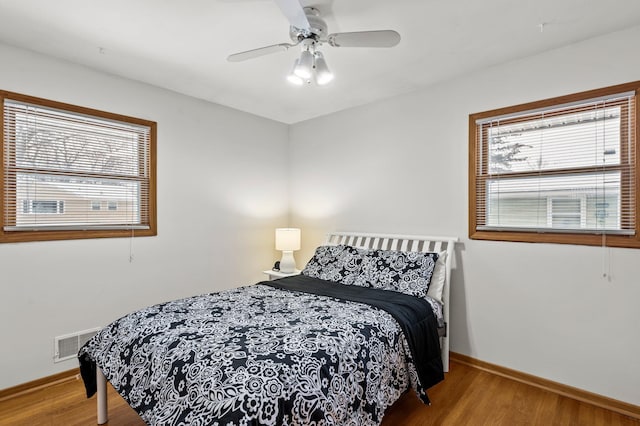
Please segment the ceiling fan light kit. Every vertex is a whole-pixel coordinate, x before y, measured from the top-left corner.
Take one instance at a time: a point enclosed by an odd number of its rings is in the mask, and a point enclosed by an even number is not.
[[[315,42],[310,39],[305,39],[300,57],[295,60],[293,68],[291,72],[287,77],[288,81],[296,85],[301,85],[305,83],[310,84],[314,81],[319,85],[324,85],[333,80],[334,76],[329,69],[322,52],[315,50]]]
[[[401,37],[396,31],[390,30],[365,31],[327,34],[327,26],[325,22],[320,16],[318,9],[311,7],[302,7],[298,0],[275,0],[279,7],[290,23],[289,35],[295,44],[283,43],[263,47],[233,54],[226,59],[230,62],[238,62],[285,50],[301,44],[302,48],[300,57],[295,60],[293,68],[286,79],[295,85],[311,84],[314,80],[317,85],[324,85],[332,81],[334,77],[318,47],[325,43],[333,47],[393,47],[400,42]]]

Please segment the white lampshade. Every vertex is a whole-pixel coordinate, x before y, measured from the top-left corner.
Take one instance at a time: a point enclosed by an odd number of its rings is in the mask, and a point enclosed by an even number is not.
[[[275,231],[275,246],[276,250],[287,251],[294,251],[300,249],[300,229],[296,228],[277,228]]]
[[[314,58],[312,53],[307,50],[303,50],[300,57],[294,69],[295,76],[296,75],[304,80],[308,80],[312,77],[313,65]]]
[[[295,69],[297,68],[299,61],[300,60],[296,59],[292,70],[287,76],[287,80],[293,84],[298,85],[302,85],[304,84],[304,80],[302,78],[295,74]]]
[[[284,273],[294,273],[296,269],[295,259],[292,252],[300,249],[300,229],[296,228],[276,228],[275,241],[276,250],[282,250],[282,256],[280,262],[280,271]]]
[[[329,69],[327,65],[323,55],[321,52],[317,51],[315,54],[315,62],[316,80],[318,85],[324,85],[328,83],[333,80],[334,76]]]

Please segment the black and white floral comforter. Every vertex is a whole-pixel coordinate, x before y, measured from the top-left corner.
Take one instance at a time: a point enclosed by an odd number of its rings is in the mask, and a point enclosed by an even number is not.
[[[80,350],[79,357],[88,397],[95,393],[95,369],[97,364],[114,387],[140,415],[145,422],[152,425],[378,425],[386,409],[410,386],[427,403],[426,389],[443,378],[435,317],[424,299],[394,293],[390,301],[387,291],[336,284],[314,278],[299,276],[160,304],[129,314],[106,327]],[[358,301],[362,292],[372,294],[373,306]],[[327,295],[300,292],[304,287],[313,292]],[[389,313],[383,305],[391,305]]]

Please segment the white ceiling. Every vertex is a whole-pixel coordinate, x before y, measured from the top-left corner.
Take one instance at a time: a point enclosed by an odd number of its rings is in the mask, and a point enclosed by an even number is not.
[[[292,86],[285,78],[299,52],[298,48],[238,63],[226,62],[228,54],[289,41],[287,20],[273,0],[0,0],[0,42],[46,54],[117,75],[141,81],[282,122],[293,123],[422,88],[446,79],[486,67],[640,24],[640,0],[302,0],[303,6],[316,6],[327,21],[329,33],[393,28],[401,34],[403,40],[395,48],[339,48],[323,45],[321,49],[336,79],[327,86]]]

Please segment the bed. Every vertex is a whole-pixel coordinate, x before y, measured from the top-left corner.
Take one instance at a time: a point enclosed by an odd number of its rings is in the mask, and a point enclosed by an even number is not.
[[[106,383],[107,379],[148,425],[257,425],[292,424],[339,425],[379,425],[386,409],[411,388],[425,403],[429,403],[427,389],[442,380],[448,367],[449,280],[456,238],[335,232],[317,249],[301,275],[163,303],[128,314],[104,328],[79,351],[80,369],[89,397],[97,392],[98,424],[107,423]]]

